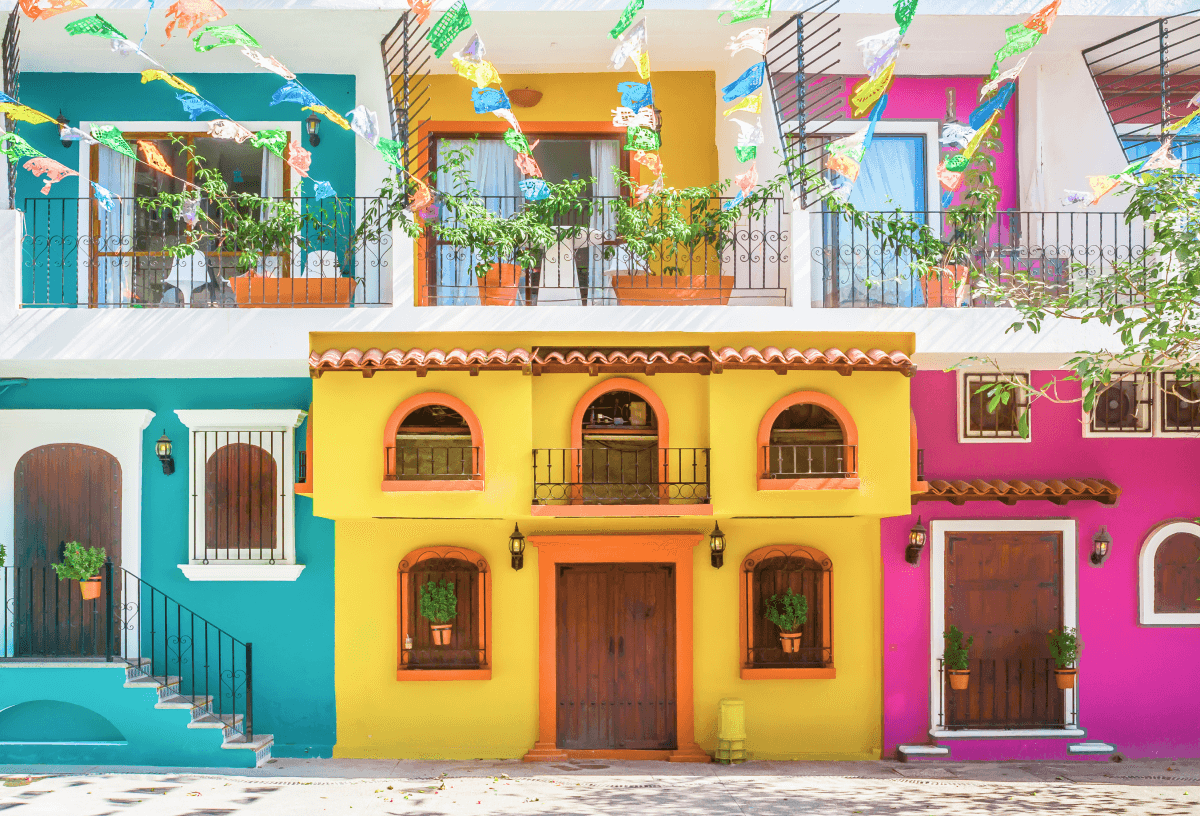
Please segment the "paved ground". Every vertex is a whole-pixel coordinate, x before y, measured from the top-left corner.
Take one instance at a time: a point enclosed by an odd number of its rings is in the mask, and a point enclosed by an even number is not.
[[[1061,816],[1108,814],[1151,814],[1163,816],[1200,815],[1200,761],[1155,761],[1040,763],[904,764],[892,762],[754,762],[734,767],[593,761],[534,766],[513,761],[417,762],[277,759],[264,769],[232,772],[167,769],[0,767],[0,810],[7,816],[118,816],[185,816],[361,814],[633,814],[637,816],[681,816],[685,814],[737,814],[741,816],[782,816],[786,814],[915,814],[919,816],[1046,813]]]

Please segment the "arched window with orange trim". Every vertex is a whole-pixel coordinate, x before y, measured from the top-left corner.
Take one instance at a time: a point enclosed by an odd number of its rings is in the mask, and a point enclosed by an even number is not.
[[[782,678],[828,678],[833,677],[832,561],[822,552],[814,548],[794,545],[776,545],[755,550],[743,560],[740,572],[740,640],[742,652],[742,675],[743,679]],[[772,606],[778,608],[798,597],[804,598],[805,620],[787,630],[782,629],[769,611]]]
[[[490,677],[491,576],[486,559],[472,550],[456,547],[427,547],[410,552],[399,564],[397,593],[398,609],[398,679],[408,680],[467,679],[485,679]],[[431,610],[422,606],[422,595],[434,590],[453,595],[453,613],[448,619],[425,615]]]
[[[425,393],[405,400],[393,413],[387,424],[384,437],[385,469],[383,489],[387,491],[426,490],[483,490],[483,445],[479,422],[464,402],[447,394]]]
[[[763,418],[758,433],[759,490],[818,489],[845,489],[859,487],[857,429],[849,412],[834,398],[818,392],[797,392],[776,402]]]

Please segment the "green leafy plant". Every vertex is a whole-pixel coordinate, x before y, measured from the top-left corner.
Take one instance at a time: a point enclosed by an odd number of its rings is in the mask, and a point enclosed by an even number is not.
[[[784,595],[773,594],[766,602],[765,614],[768,620],[779,628],[782,632],[793,633],[807,621],[808,602],[806,596],[802,594],[794,594],[790,586]]]
[[[454,619],[457,614],[457,600],[454,583],[447,580],[434,580],[419,586],[418,611],[420,615],[435,624],[444,624]]]
[[[107,555],[104,547],[95,547],[85,548],[78,542],[68,542],[65,546],[61,563],[51,565],[60,580],[67,580],[84,581],[95,577],[99,575],[107,559]]]
[[[1076,629],[1071,626],[1049,631],[1048,640],[1051,655],[1055,661],[1057,668],[1062,669],[1074,668],[1077,662],[1083,646]]]
[[[973,637],[969,637],[963,642],[964,635],[957,627],[952,625],[943,635],[945,642],[943,660],[946,669],[952,671],[964,671],[969,669],[969,650],[973,642]]]
[[[7,558],[7,552],[5,546],[2,544],[0,544],[0,566],[4,566]]]

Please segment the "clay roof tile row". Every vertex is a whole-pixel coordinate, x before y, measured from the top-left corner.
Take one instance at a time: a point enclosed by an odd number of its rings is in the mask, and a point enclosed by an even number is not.
[[[1075,500],[1091,500],[1106,504],[1115,504],[1122,490],[1113,482],[1099,479],[1027,480],[944,480],[930,479],[927,492],[914,495],[912,502],[936,500],[942,500],[957,504],[978,500],[996,500],[1006,504],[1014,504],[1018,501],[1045,500],[1060,504]]]

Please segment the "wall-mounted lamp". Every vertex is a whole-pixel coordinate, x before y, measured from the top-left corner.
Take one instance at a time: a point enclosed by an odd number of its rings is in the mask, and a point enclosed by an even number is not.
[[[306,121],[306,128],[309,145],[316,148],[320,143],[319,129],[320,125],[320,118],[314,113],[309,116]]]
[[[1100,530],[1093,536],[1093,549],[1090,555],[1090,561],[1093,566],[1100,566],[1108,556],[1112,540],[1111,536],[1107,532],[1105,526],[1101,526]]]
[[[910,564],[915,565],[919,564],[921,552],[928,541],[928,534],[926,529],[923,525],[919,516],[914,526],[910,529],[909,536],[909,542],[905,551],[905,560]]]
[[[71,125],[70,120],[60,111],[56,121],[60,127],[60,143],[65,148],[70,148],[75,141],[62,135],[65,129]]]
[[[715,568],[719,568],[723,566],[723,555],[727,545],[725,535],[720,529],[718,523],[714,523],[714,529],[710,535],[711,565]]]
[[[175,471],[175,465],[172,453],[172,443],[164,431],[162,435],[156,442],[155,447],[155,452],[162,464],[164,475],[172,475]]]
[[[514,524],[514,532],[510,535],[509,542],[509,549],[511,556],[511,564],[513,570],[518,571],[522,569],[523,565],[523,554],[525,550],[525,538],[519,529],[519,525]]]

